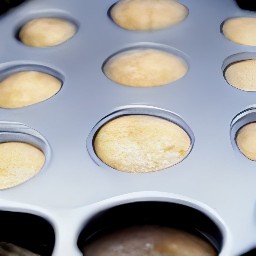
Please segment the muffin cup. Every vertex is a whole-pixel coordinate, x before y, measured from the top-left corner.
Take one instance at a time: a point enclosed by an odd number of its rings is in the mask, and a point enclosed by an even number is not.
[[[0,143],[13,141],[14,142],[22,142],[27,143],[33,145],[41,150],[44,154],[46,159],[45,164],[46,165],[50,160],[51,153],[51,149],[47,141],[40,133],[25,125],[20,123],[7,121],[5,122],[1,121],[0,124]]]
[[[172,195],[172,198],[167,198],[141,197],[137,199],[133,197],[125,201],[116,201],[110,206],[105,205],[92,214],[84,223],[78,238],[78,246],[81,251],[92,241],[96,240],[100,236],[116,230],[134,226],[147,225],[156,225],[164,227],[169,227],[189,232],[209,242],[217,251],[219,255],[227,255],[226,253],[230,250],[229,245],[230,239],[229,232],[226,228],[221,219],[216,213],[204,205],[187,198],[183,198],[177,195]],[[150,192],[145,192],[145,194],[150,194]]]
[[[231,142],[233,147],[235,151],[239,153],[239,155],[245,157],[241,152],[238,147],[236,140],[237,134],[240,129],[246,125],[256,121],[256,105],[252,105],[250,106],[249,106],[234,117],[231,123],[230,134]]]
[[[0,241],[0,247],[3,245],[6,249],[6,254],[8,255],[9,251],[13,250],[11,245],[15,245],[25,249],[42,256],[48,256],[52,255],[53,250],[55,241],[55,233],[53,228],[50,222],[44,218],[35,214],[15,211],[1,210],[0,213],[0,224],[1,228]],[[16,253],[12,255],[20,255]]]
[[[194,135],[192,131],[182,118],[175,114],[169,111],[155,107],[143,105],[130,105],[126,106],[120,107],[114,110],[114,111],[103,118],[94,126],[89,135],[87,139],[87,148],[90,155],[96,164],[105,168],[112,168],[105,163],[101,160],[99,158],[95,152],[94,145],[94,139],[98,131],[103,125],[112,120],[122,116],[135,115],[142,115],[162,118],[175,124],[182,128],[188,135],[190,139],[190,146],[187,152],[185,157],[181,161],[188,156],[193,147],[194,141]]]
[[[10,183],[6,188],[5,184],[3,189],[11,189],[14,187],[22,185],[41,173],[42,171],[46,169],[49,162],[50,161],[51,151],[50,147],[48,143],[42,135],[38,132],[24,125],[24,124],[12,122],[0,122],[0,143],[19,142],[28,144],[35,147],[36,148],[43,152],[44,156],[44,161],[43,166],[38,170],[33,171],[36,172],[33,176],[30,175],[24,179],[24,177],[22,177],[22,174],[18,173],[17,175],[21,175],[21,182],[16,178],[14,184],[10,185]],[[8,176],[7,179],[8,181]]]
[[[142,88],[159,87],[175,83],[177,81],[184,78],[189,71],[189,57],[183,52],[173,47],[168,46],[170,45],[159,44],[152,42],[142,42],[140,43],[134,44],[127,47],[119,50],[109,56],[103,63],[101,68],[103,73],[108,79],[117,84],[123,86],[140,87]],[[159,52],[166,53],[172,55],[178,59],[184,66],[187,69],[185,73],[177,79],[176,80],[163,83],[157,83],[153,85],[136,85],[131,83],[131,84],[127,82],[127,84],[122,84],[118,82],[113,80],[109,77],[108,76],[105,71],[105,66],[107,66],[108,62],[115,58],[115,57],[127,53],[133,53],[143,51],[145,50],[158,50]]]

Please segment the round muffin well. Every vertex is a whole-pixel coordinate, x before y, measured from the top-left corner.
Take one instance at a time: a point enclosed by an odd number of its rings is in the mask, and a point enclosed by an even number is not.
[[[0,189],[4,189],[13,187],[18,185],[28,180],[38,173],[42,168],[45,162],[45,155],[41,150],[34,146],[30,144],[22,142],[16,142],[8,142],[0,143]]]
[[[36,18],[29,21],[22,26],[18,33],[18,39],[24,44],[31,47],[36,47],[40,48],[56,46],[68,40],[73,37],[76,32],[77,28],[75,24],[68,20],[61,18],[45,17],[40,18]]]
[[[143,173],[161,170],[174,165],[183,160],[187,155],[191,147],[191,140],[186,131],[176,124],[159,117],[143,115],[129,115],[116,118],[103,125],[97,132],[94,138],[94,149],[96,154],[104,163],[117,170],[132,173]]]
[[[52,255],[55,243],[55,232],[50,222],[46,218],[30,213],[26,213],[23,208],[21,213],[16,210],[10,208],[10,211],[6,210],[0,210],[0,224],[1,228],[0,237],[0,256],[48,256]]]
[[[145,31],[161,29],[169,27],[177,24],[183,21],[188,15],[188,9],[177,1],[173,0],[157,0],[159,1],[151,0],[120,0],[112,7],[110,11],[110,15],[113,21],[119,26],[125,29],[130,30],[134,30]]]
[[[224,72],[224,76],[227,82],[233,87],[243,91],[256,91],[256,59],[245,59],[231,63],[225,68]]]
[[[233,42],[238,44],[252,46],[256,46],[256,18],[254,17],[236,17],[228,19],[223,23],[222,29],[223,35],[228,39]]]
[[[80,250],[87,256],[99,255],[104,256],[112,256],[116,255],[131,256],[147,255],[154,256],[163,256],[167,255],[188,256],[194,255],[215,256],[221,251],[223,239],[220,229],[213,220],[199,210],[192,207],[177,203],[169,202],[143,200],[143,201],[134,202],[116,205],[101,211],[96,214],[88,221],[87,221],[80,234],[77,243]]]
[[[252,122],[252,123],[247,124],[240,128],[237,133],[236,138],[236,142],[239,149],[244,156],[251,160],[256,160],[256,122]]]
[[[0,107],[5,108],[19,108],[24,107],[41,102],[48,99],[56,94],[61,89],[62,83],[59,79],[50,74],[39,71],[33,70],[22,70],[24,71],[14,72],[3,78],[0,82]]]
[[[180,57],[169,52],[163,50],[151,48],[137,48],[139,49],[126,50],[116,54],[111,57],[104,63],[103,67],[103,71],[106,76],[111,80],[119,84],[134,87],[151,87],[165,85],[176,81],[183,77],[188,71],[188,66],[186,62]]]

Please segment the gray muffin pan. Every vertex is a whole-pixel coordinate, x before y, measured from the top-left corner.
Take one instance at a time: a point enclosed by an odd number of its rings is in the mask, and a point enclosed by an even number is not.
[[[104,1],[98,0],[90,1],[36,0],[27,2],[0,18],[0,72],[2,78],[13,69],[30,67],[54,74],[64,82],[59,93],[43,102],[19,109],[0,109],[0,140],[5,141],[10,139],[28,141],[37,145],[46,153],[47,161],[41,172],[29,181],[13,188],[0,191],[0,207],[2,211],[8,211],[32,213],[48,220],[53,226],[56,237],[53,256],[73,255],[82,255],[77,245],[78,235],[94,215],[105,209],[131,202],[157,201],[184,205],[194,208],[203,213],[217,225],[222,235],[222,241],[219,256],[236,256],[256,246],[256,163],[245,158],[238,150],[234,142],[236,130],[243,124],[256,120],[254,105],[256,103],[255,92],[245,92],[234,88],[227,83],[223,76],[223,71],[230,62],[255,57],[255,47],[239,45],[228,40],[221,34],[221,24],[228,18],[238,16],[252,16],[256,14],[239,9],[233,0],[199,0],[195,1],[181,0],[180,2],[188,7],[189,14],[186,20],[176,26],[158,31],[146,32],[127,31],[114,24],[108,15],[108,9],[116,2],[112,0]],[[91,144],[95,127],[106,118],[121,111],[132,114],[137,109],[162,113],[171,113],[175,120],[188,131],[193,143],[190,154],[180,163],[162,171],[143,174],[131,174],[118,171],[108,167],[95,158]],[[108,79],[102,71],[102,65],[107,58],[115,53],[131,47],[151,46],[169,49],[186,60],[190,69],[182,79],[164,86],[152,88],[133,88],[119,85]],[[61,45],[49,48],[32,48],[24,45],[16,39],[17,31],[24,22],[33,18],[46,16],[63,17],[71,20],[77,24],[78,30],[74,37]]]

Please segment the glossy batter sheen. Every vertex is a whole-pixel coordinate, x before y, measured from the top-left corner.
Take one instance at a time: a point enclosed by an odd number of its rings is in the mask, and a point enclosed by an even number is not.
[[[41,169],[45,161],[45,157],[43,152],[37,148],[29,144],[21,142],[6,142],[4,143],[0,143],[0,189],[4,189],[13,187],[24,182],[28,180],[38,173]]]
[[[48,74],[36,71],[24,71],[22,72],[15,73],[9,76],[0,82],[0,107],[5,108],[16,108],[23,107],[37,103],[46,100],[54,95],[60,90],[61,86],[61,81],[54,77]]]
[[[128,30],[153,30],[165,28],[176,24],[181,22],[187,17],[188,13],[188,9],[177,1],[173,0],[120,0],[111,10],[111,16],[114,22],[121,27]]]
[[[222,29],[224,36],[235,43],[239,44],[252,46],[256,46],[256,18],[254,17],[237,17],[235,18],[231,18],[225,21]]]
[[[215,249],[207,242],[196,236],[184,231],[165,227],[153,226],[147,225],[149,226],[132,227],[110,233],[102,237],[85,247],[84,252],[84,256],[217,256]]]
[[[250,60],[245,60],[238,62],[236,62],[227,67],[224,74],[226,79],[229,84],[238,89],[246,91],[256,91],[256,59],[248,59]]]
[[[171,122],[158,117],[138,115],[130,115],[117,118],[105,124],[98,132],[95,138],[94,143],[95,152],[100,159],[108,165],[115,169],[126,172],[135,173],[142,173],[160,170],[174,165],[184,159],[184,158],[189,152],[191,141],[187,133],[177,125]]]
[[[31,20],[24,25],[21,29],[19,33],[19,38],[25,45],[33,47],[49,47],[61,44],[71,38],[76,32],[76,26],[71,22],[64,19],[56,18],[39,18]]]
[[[153,49],[147,49],[143,50],[133,50],[124,52],[116,55],[111,58],[107,62],[104,66],[104,72],[107,77],[113,81],[120,84],[125,85],[137,87],[148,87],[164,85],[175,81],[183,77],[186,73],[188,69],[187,65],[184,60],[179,57],[164,51]]]
[[[250,123],[244,126],[239,130],[236,138],[236,142],[239,149],[248,159],[252,160],[256,160],[256,123],[254,122],[255,123]]]

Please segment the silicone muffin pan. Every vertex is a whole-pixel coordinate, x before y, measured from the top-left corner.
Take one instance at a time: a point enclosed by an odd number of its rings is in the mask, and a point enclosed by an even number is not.
[[[29,1],[0,17],[0,79],[17,70],[33,70],[42,71],[55,76],[62,81],[61,90],[48,100],[22,108],[10,109],[0,108],[0,141],[22,141],[34,144],[45,153],[46,162],[40,173],[21,185],[0,191],[1,226],[0,239],[18,244],[44,256],[82,255],[83,244],[95,233],[109,225],[117,225],[121,222],[126,223],[141,221],[145,215],[148,221],[169,225],[182,226],[193,229],[208,239],[216,248],[221,256],[238,256],[256,247],[256,164],[240,153],[235,141],[237,131],[246,123],[256,121],[255,93],[238,90],[227,83],[223,74],[226,66],[236,61],[255,58],[255,47],[235,44],[224,37],[220,28],[226,19],[239,16],[256,16],[256,13],[240,9],[234,0],[213,1],[209,0],[180,0],[189,10],[189,16],[182,22],[169,28],[153,31],[128,31],[117,26],[110,18],[109,10],[116,0],[103,1],[99,0],[90,1],[37,0]],[[190,152],[184,160],[175,165],[161,171],[145,173],[126,173],[111,168],[98,159],[93,147],[93,140],[97,130],[106,122],[120,115],[143,114],[157,116],[174,122],[186,130],[191,140]],[[138,47],[163,49],[184,59],[188,66],[188,74],[174,82],[160,87],[138,88],[120,85],[108,79],[103,73],[103,65],[113,54]],[[77,25],[77,32],[71,39],[59,45],[45,48],[26,47],[18,38],[18,30],[27,21],[38,17],[58,17],[70,20]]]

